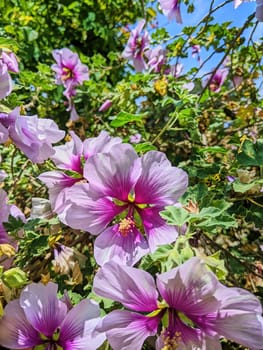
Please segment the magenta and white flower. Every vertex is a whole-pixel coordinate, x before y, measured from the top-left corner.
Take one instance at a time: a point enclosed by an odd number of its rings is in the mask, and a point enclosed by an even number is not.
[[[65,350],[83,350],[87,349],[87,343],[94,350],[98,348],[103,342],[106,336],[102,333],[98,334],[93,331],[100,321],[100,311],[98,305],[94,301],[86,299],[81,301],[79,304],[69,310],[66,304],[57,298],[57,284],[50,282],[46,285],[33,283],[24,288],[19,298],[8,303],[4,310],[4,316],[0,321],[0,345],[10,349],[20,349],[33,348],[42,345],[48,350],[61,348]]]
[[[72,131],[70,131],[71,140],[64,145],[54,147],[55,154],[51,156],[51,158],[59,170],[42,173],[38,178],[45,183],[49,190],[49,197],[52,208],[56,213],[61,213],[64,209],[66,202],[67,191],[75,184],[79,182],[87,181],[83,174],[84,165],[87,160],[94,155],[101,152],[109,152],[112,147],[117,144],[121,144],[122,140],[118,137],[111,137],[106,131],[102,131],[97,137],[89,138],[82,142],[78,136]]]
[[[150,38],[148,33],[146,30],[142,35],[142,31],[145,24],[145,20],[141,20],[138,24],[136,28],[131,31],[130,37],[126,46],[122,54],[122,57],[131,61],[132,59],[135,70],[140,72],[144,70],[147,66],[144,58],[145,52],[148,48],[148,46],[150,42]]]
[[[104,265],[95,276],[93,289],[96,294],[120,302],[127,310],[118,310],[110,312],[102,321],[100,330],[106,332],[106,336],[113,350],[140,350],[148,337],[158,335],[156,342],[156,349],[194,349],[221,350],[220,339],[224,337],[241,344],[254,350],[261,350],[263,342],[263,327],[262,308],[258,299],[252,294],[243,289],[227,287],[220,283],[212,272],[206,268],[204,262],[197,257],[193,257],[182,265],[167,272],[156,276],[156,285],[152,276],[145,271],[119,264],[113,261]],[[157,333],[161,325],[162,327],[160,334]]]
[[[182,22],[181,14],[180,9],[180,5],[179,0],[159,0],[159,3],[162,11],[164,15],[168,17],[169,20],[174,19],[176,20],[176,22],[181,24]]]
[[[165,221],[160,217],[159,213],[165,206],[175,204],[180,196],[185,192],[188,182],[187,174],[182,170],[173,166],[162,152],[151,151],[139,158],[131,145],[121,144],[111,148],[109,153],[99,153],[88,159],[84,167],[84,176],[89,184],[79,184],[72,189],[68,198],[68,208],[59,216],[62,221],[73,228],[85,230],[95,235],[100,234],[95,241],[94,252],[96,261],[101,265],[111,259],[116,258],[129,265],[133,265],[144,255],[148,253],[148,249],[153,252],[160,245],[174,242],[178,236],[178,232],[174,226],[167,225]]]
[[[25,116],[19,114],[20,108],[18,107],[8,114],[4,113],[0,113],[0,143],[6,142],[9,137],[20,150],[31,160],[36,163],[42,163],[55,153],[52,144],[58,142],[64,137],[65,133],[64,131],[58,129],[57,123],[50,119],[39,118],[36,116]]]

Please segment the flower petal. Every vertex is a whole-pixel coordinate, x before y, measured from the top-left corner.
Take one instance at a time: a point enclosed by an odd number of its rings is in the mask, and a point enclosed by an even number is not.
[[[29,348],[33,347],[42,343],[38,333],[30,324],[27,319],[24,312],[19,303],[18,299],[8,303],[4,310],[5,315],[0,321],[0,345],[1,345],[9,349],[22,349]]]
[[[20,304],[25,313],[26,317],[32,326],[38,331],[46,336],[52,336],[55,331],[61,324],[66,315],[67,311],[66,305],[57,298],[57,285],[51,282],[46,285],[33,283],[27,286],[22,292],[20,298]]]
[[[66,198],[63,200],[67,202],[67,204],[62,213],[59,213],[59,217],[62,222],[73,228],[87,231],[95,235],[100,233],[112,220],[113,218],[125,209],[125,207],[115,205],[113,201],[108,198],[104,198],[94,199],[90,197],[89,184],[77,184],[72,187],[66,193]]]
[[[158,294],[156,289],[154,280],[150,274],[145,271],[122,265],[121,265],[113,261],[105,264],[95,276],[93,287],[95,293],[99,295],[119,302],[128,308],[136,311],[151,312],[157,309],[157,302]]]
[[[122,236],[118,231],[118,225],[114,225],[113,227],[109,227],[98,236],[94,244],[94,256],[97,263],[101,266],[107,262],[113,260],[117,261],[121,264],[124,264],[130,266],[134,265],[137,262],[145,255],[149,252],[148,245],[146,241],[138,230],[134,228],[127,236]]]
[[[100,314],[100,310],[98,304],[92,300],[84,299],[77,305],[71,309],[65,318],[61,325],[59,341],[59,345],[66,349],[76,341],[83,337],[85,325],[85,322],[91,319],[98,318]]]
[[[106,331],[106,335],[109,342],[113,350],[140,350],[142,347],[145,339],[156,334],[159,322],[160,321],[158,317],[149,317],[135,313],[127,311],[113,311],[104,318],[102,322],[102,330]]]
[[[97,198],[107,196],[118,199],[122,201],[127,201],[130,192],[134,186],[141,172],[140,162],[136,162],[138,157],[132,146],[127,144],[119,144],[121,145],[116,145],[111,148],[110,153],[105,154],[103,153],[98,153],[87,160],[84,169],[84,175],[90,184],[90,190],[92,193],[92,197]]]
[[[262,316],[254,312],[247,312],[235,310],[228,310],[226,311],[220,312],[219,316],[215,323],[215,329],[219,334],[244,346],[254,350],[262,350],[263,340],[263,320]]]
[[[138,213],[140,214],[148,241],[151,253],[153,252],[161,245],[168,244],[173,242],[177,240],[178,234],[177,227],[175,226],[169,225],[160,217],[159,212],[165,208],[149,208],[141,209],[137,209]]]
[[[218,281],[214,274],[207,269],[204,263],[198,257],[193,257],[182,265],[167,272],[157,276],[157,286],[162,296],[170,306],[186,314],[190,318],[192,319],[199,316],[212,314],[218,310],[220,303],[213,295],[218,285]],[[201,320],[204,322],[210,320],[210,316],[207,320]]]
[[[142,169],[141,175],[138,180],[135,187],[135,197],[136,203],[154,204],[159,206],[163,206],[175,203],[178,199],[186,190],[188,183],[188,175],[181,169],[171,166],[171,164],[164,153],[155,151],[150,151],[141,157]]]

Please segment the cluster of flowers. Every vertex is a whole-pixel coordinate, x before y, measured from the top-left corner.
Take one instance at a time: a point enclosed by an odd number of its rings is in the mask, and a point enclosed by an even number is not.
[[[121,56],[126,59],[131,60],[136,71],[140,72],[147,69],[151,72],[157,73],[161,72],[177,77],[181,74],[183,68],[183,64],[168,65],[167,62],[166,50],[160,45],[152,49],[149,45],[150,43],[150,38],[149,33],[145,30],[143,33],[143,29],[145,25],[145,20],[141,20],[138,24],[136,28],[132,30],[129,39],[125,48]]]
[[[103,130],[98,136],[82,141],[74,132],[70,132],[71,140],[63,145],[53,147],[53,143],[60,141],[65,135],[53,121],[32,116],[21,116],[17,107],[13,112],[0,114],[0,142],[5,143],[9,138],[32,162],[41,163],[50,158],[58,169],[41,174],[39,178],[47,185],[52,209],[66,225],[98,236],[94,244],[94,254],[96,261],[101,267],[94,279],[93,292],[122,304],[128,310],[116,310],[101,318],[97,302],[85,299],[73,307],[67,295],[60,299],[57,295],[58,286],[52,282],[45,284],[30,283],[21,293],[20,298],[7,303],[0,321],[0,345],[10,349],[28,349],[37,348],[75,350],[96,349],[107,339],[114,350],[141,350],[147,337],[156,336],[155,348],[159,350],[180,349],[221,349],[220,338],[225,337],[255,350],[262,350],[263,336],[263,322],[261,305],[255,296],[245,290],[223,286],[200,258],[194,257],[183,264],[165,273],[157,275],[156,280],[147,272],[133,267],[144,255],[154,251],[161,245],[174,242],[185,230],[168,224],[161,218],[160,213],[167,205],[179,205],[178,199],[187,190],[188,176],[183,170],[173,166],[163,152],[151,151],[139,157],[131,145],[123,143],[120,138],[111,136]],[[73,111],[72,97],[76,92],[76,87],[88,78],[87,67],[81,64],[77,55],[66,49],[53,52],[57,63],[53,68],[57,74],[56,81],[66,88],[64,95],[68,98],[71,112]],[[7,194],[0,189],[0,243],[13,243],[4,228],[10,214],[25,220],[22,213],[15,207],[7,203]],[[140,23],[138,32],[133,32],[134,37],[142,30],[144,23]],[[6,72],[11,69],[2,57],[2,68],[6,63]],[[136,51],[130,39],[128,46]],[[159,67],[156,61],[153,66]]]
[[[32,283],[23,290],[19,298],[8,303],[5,309],[5,315],[0,321],[0,344],[10,349],[17,349],[36,348],[41,345],[48,349],[81,350],[91,349],[96,350],[107,338],[113,350],[140,350],[148,337],[158,335],[155,344],[156,350],[179,349],[206,349],[221,350],[220,337],[226,337],[254,350],[262,350],[263,328],[262,308],[256,297],[244,290],[237,288],[230,288],[221,284],[213,273],[207,269],[203,261],[195,256],[185,263],[165,273],[159,274],[156,279],[156,285],[152,276],[147,272],[112,261],[104,265],[95,276],[93,287],[95,293],[123,304],[128,310],[114,310],[101,319],[99,307],[93,300],[85,299],[73,307],[67,295],[59,300],[57,296],[57,285],[51,282],[46,285]]]
[[[61,146],[54,147],[55,153],[51,158],[59,169],[41,174],[39,178],[47,185],[53,210],[57,213],[61,221],[73,228],[87,231],[94,235],[99,235],[95,241],[94,252],[97,263],[101,265],[114,258],[131,265],[135,264],[141,257],[149,252],[153,252],[159,245],[174,242],[178,235],[177,229],[166,224],[159,214],[167,205],[175,205],[179,197],[185,192],[188,182],[187,174],[182,170],[171,165],[165,154],[155,151],[151,151],[139,158],[131,145],[121,143],[121,138],[112,138],[103,130],[98,137],[87,139],[83,142],[71,131],[72,140]]]

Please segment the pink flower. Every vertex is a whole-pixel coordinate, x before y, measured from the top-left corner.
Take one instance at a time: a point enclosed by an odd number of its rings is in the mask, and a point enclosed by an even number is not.
[[[55,153],[52,144],[61,140],[64,136],[66,132],[59,130],[56,123],[50,119],[41,119],[36,116],[23,116],[19,114],[20,107],[18,107],[8,114],[4,113],[0,113],[0,143],[6,142],[9,137],[20,150],[31,160],[36,163],[42,163]]]
[[[109,152],[113,146],[122,142],[122,141],[119,137],[112,138],[106,131],[102,131],[97,137],[89,138],[82,142],[78,136],[72,131],[70,133],[72,139],[64,145],[53,147],[55,153],[51,157],[51,158],[59,170],[42,173],[38,178],[45,183],[49,190],[49,197],[52,208],[57,214],[62,213],[66,205],[66,201],[67,193],[71,187],[80,182],[86,181],[83,175],[84,164],[89,158],[98,153],[103,152]]]
[[[161,45],[160,45],[156,47],[156,48],[148,50],[146,53],[146,55],[148,59],[148,63],[149,71],[158,72],[160,72],[162,68],[166,63],[166,52],[162,47]]]
[[[263,22],[263,0],[258,0],[256,1],[257,5],[256,12],[256,17],[258,21]]]
[[[211,76],[205,81],[208,82],[209,80],[209,89],[215,92],[219,92],[221,87],[226,79],[226,78],[228,74],[228,69],[226,68],[221,68],[223,69],[219,69],[212,75],[212,79]]]
[[[103,342],[106,336],[103,333],[99,334],[94,333],[95,328],[100,321],[100,313],[98,305],[94,301],[86,299],[83,300],[72,308],[68,309],[66,304],[57,297],[57,284],[50,282],[47,285],[32,283],[23,290],[19,298],[8,303],[4,310],[4,316],[0,321],[0,344],[9,349],[17,349],[36,348],[40,346],[46,349],[83,350],[87,349],[87,344],[94,350],[98,348]]]
[[[100,106],[100,107],[98,111],[101,112],[107,111],[112,105],[112,101],[108,99]]]
[[[156,342],[156,350],[173,349],[196,349],[217,350],[221,349],[220,340],[222,336],[239,343],[254,350],[261,350],[263,342],[263,327],[262,308],[258,299],[252,294],[240,288],[229,288],[220,283],[212,272],[206,268],[205,263],[197,257],[193,257],[183,264],[167,272],[157,275],[156,283],[151,275],[145,271],[122,265],[112,261],[104,265],[95,276],[93,287],[94,292],[103,297],[112,299],[122,304],[128,310],[116,310],[109,313],[102,321],[100,330],[106,332],[106,336],[113,350],[123,349],[127,350],[142,349],[144,341],[150,336],[159,335]]]
[[[135,134],[130,136],[129,140],[131,144],[132,143],[136,144],[140,143],[142,136],[141,134],[137,133]]]
[[[174,19],[175,19],[177,23],[182,23],[182,19],[181,17],[179,0],[159,0],[159,2],[162,12],[163,10],[164,15],[168,17],[169,20]]]
[[[67,110],[71,112],[71,116],[70,120],[77,120],[78,116],[73,103],[72,97],[76,95],[76,87],[83,84],[83,82],[89,79],[89,73],[87,65],[82,64],[77,53],[72,52],[69,48],[65,48],[53,50],[53,56],[57,63],[52,65],[51,67],[56,74],[56,83],[59,85],[63,85],[66,89],[63,94],[65,95],[68,100],[69,105]]]
[[[1,55],[0,56],[0,98],[4,98],[10,94],[12,90],[12,80],[10,74],[7,72],[10,71],[15,73],[19,73],[18,63],[15,55],[11,52],[2,51]]]
[[[94,253],[97,263],[101,265],[112,259],[117,259],[128,265],[133,265],[144,255],[148,253],[149,249],[153,252],[159,245],[170,243],[177,239],[178,233],[176,227],[166,224],[159,214],[165,206],[175,204],[180,196],[185,192],[188,182],[187,174],[181,169],[172,166],[164,153],[151,151],[139,158],[131,145],[127,144],[120,144],[112,147],[109,153],[99,153],[88,159],[84,168],[84,177],[88,180],[88,184],[79,184],[72,189],[68,197],[67,208],[60,216],[61,220],[71,227],[84,230],[98,236],[95,242]]]
[[[145,61],[144,58],[144,54],[147,48],[150,41],[149,35],[147,31],[145,31],[145,33],[141,35],[141,33],[145,24],[145,20],[141,20],[138,24],[136,28],[131,31],[130,37],[126,46],[122,54],[123,58],[132,60],[135,70],[140,72],[144,70],[147,66]]]

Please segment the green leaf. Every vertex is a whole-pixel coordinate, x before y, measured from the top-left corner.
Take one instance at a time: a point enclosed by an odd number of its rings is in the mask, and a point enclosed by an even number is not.
[[[122,111],[118,113],[114,120],[111,121],[110,125],[113,127],[119,127],[131,122],[142,122],[143,118],[147,117],[146,116],[146,114],[133,114],[123,111]]]
[[[167,206],[164,211],[161,211],[160,214],[163,219],[170,225],[176,225],[180,227],[184,225],[188,220],[189,222],[190,213],[186,210],[184,208],[180,208],[172,206]]]
[[[263,164],[263,139],[259,139],[256,143],[246,140],[243,145],[241,151],[237,156],[237,158],[238,162],[242,165],[249,166],[262,166]]]
[[[157,148],[149,142],[143,142],[145,143],[136,144],[135,147],[136,152],[141,153],[145,153],[151,150],[157,150]]]
[[[238,179],[234,181],[232,185],[235,192],[237,192],[244,193],[257,186],[258,188],[259,191],[260,189],[260,188],[259,184],[263,182],[263,180],[258,180],[248,183],[243,183]]]

